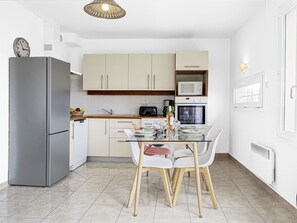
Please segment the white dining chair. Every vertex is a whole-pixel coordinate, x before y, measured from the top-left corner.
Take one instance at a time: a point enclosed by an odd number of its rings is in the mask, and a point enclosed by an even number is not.
[[[217,130],[219,131],[212,131],[209,137],[212,140],[209,144],[209,146],[207,150],[204,154],[198,156],[199,169],[202,175],[205,180],[206,186],[209,190],[212,202],[214,208],[217,209],[217,203],[214,192],[211,178],[210,174],[209,167],[213,162],[215,157],[215,154],[219,138],[222,132],[222,130]],[[177,201],[178,194],[180,189],[183,177],[185,172],[194,171],[195,171],[195,167],[194,158],[193,156],[191,157],[186,157],[177,159],[174,163],[174,167],[177,172],[178,173],[174,176],[178,179],[177,180],[173,180],[175,185],[173,185],[175,189],[173,199],[173,205],[175,205]]]
[[[163,183],[167,201],[170,207],[172,207],[172,199],[171,197],[172,191],[169,178],[168,171],[170,169],[172,169],[172,161],[168,159],[161,156],[149,156],[144,154],[143,157],[142,168],[142,172],[153,171],[157,171],[161,173],[161,175]],[[134,163],[137,167],[130,195],[128,200],[127,207],[131,207],[132,202],[135,195],[137,183],[137,179],[139,160],[140,150],[138,142],[130,142],[132,151],[132,158]],[[124,129],[125,134],[126,134],[129,139],[133,137],[133,133],[132,131],[128,129]],[[134,204],[137,205],[139,204]]]
[[[189,149],[188,148],[186,149],[181,149],[174,151],[173,155],[174,159],[176,159],[184,157],[188,157],[193,156],[193,152]],[[198,151],[198,155],[200,155],[206,152],[208,145],[208,143],[199,143],[197,146]],[[213,126],[207,126],[207,127],[204,132],[205,137],[208,138],[210,134],[212,127]]]

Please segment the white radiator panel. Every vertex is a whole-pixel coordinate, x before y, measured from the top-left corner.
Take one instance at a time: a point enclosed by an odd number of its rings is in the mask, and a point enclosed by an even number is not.
[[[273,150],[264,146],[260,145],[256,143],[251,143],[252,166],[252,172],[262,180],[266,183],[271,184],[274,182],[275,178],[275,154]]]

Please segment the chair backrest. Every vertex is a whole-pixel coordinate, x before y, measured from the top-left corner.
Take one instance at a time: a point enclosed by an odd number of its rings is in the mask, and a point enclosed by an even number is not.
[[[206,152],[209,145],[209,143],[198,143],[198,154],[204,154]],[[207,126],[207,127],[204,132],[205,137],[208,138],[209,138],[212,128],[212,126]]]
[[[135,165],[138,165],[139,157],[139,155],[140,151],[138,142],[130,142],[131,147],[132,151],[132,158]],[[132,138],[133,134],[133,132],[129,129],[124,129],[125,134],[126,134],[129,139]]]
[[[213,162],[214,160],[217,147],[217,146],[219,139],[220,136],[223,131],[224,130],[215,130],[217,131],[212,131],[209,137],[212,140],[209,144],[208,149],[203,156],[203,159],[206,160],[206,161],[203,166],[210,166]]]

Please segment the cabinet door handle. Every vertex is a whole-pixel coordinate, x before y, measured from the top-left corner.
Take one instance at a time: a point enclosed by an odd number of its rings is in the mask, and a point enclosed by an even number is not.
[[[109,83],[109,76],[107,74],[106,78],[106,82],[107,88],[106,86],[107,90],[109,87],[108,83],[109,85],[108,81]]]
[[[74,133],[75,129],[74,126],[74,122],[72,125],[73,131],[72,135],[72,139],[74,139]]]
[[[116,131],[119,133],[124,133],[124,131],[122,130],[120,131]]]
[[[154,89],[156,89],[155,82],[155,78],[156,80],[155,75],[153,75],[153,83]]]
[[[147,87],[149,90],[149,84],[150,80],[149,82],[150,75],[147,75],[147,83],[148,83]]]
[[[105,135],[107,135],[107,120],[105,120]]]
[[[118,121],[118,123],[133,123],[133,121]]]
[[[197,65],[186,65],[183,67],[188,68],[199,68],[201,66]]]
[[[291,86],[290,91],[290,98],[293,99],[294,98],[293,95],[293,89],[297,88],[297,85],[293,85],[295,86]]]
[[[103,75],[101,75],[101,89],[103,89]]]

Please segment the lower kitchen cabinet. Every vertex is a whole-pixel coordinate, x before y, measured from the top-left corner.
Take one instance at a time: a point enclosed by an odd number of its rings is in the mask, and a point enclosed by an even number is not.
[[[89,126],[88,147],[88,156],[99,156],[108,157],[109,155],[109,119],[89,119]]]
[[[111,119],[110,122],[110,157],[131,157],[132,153],[131,151],[131,147],[130,143],[124,142],[123,141],[127,139],[127,137],[124,131],[124,129],[129,129],[134,130],[133,124],[140,126],[140,120],[138,119]]]
[[[140,125],[140,119],[112,119],[91,118],[89,121],[88,155],[88,156],[99,157],[131,157],[132,153],[131,152],[131,148],[130,143],[124,142],[127,138],[126,134],[124,133],[124,129],[129,129],[133,130],[133,124]]]

